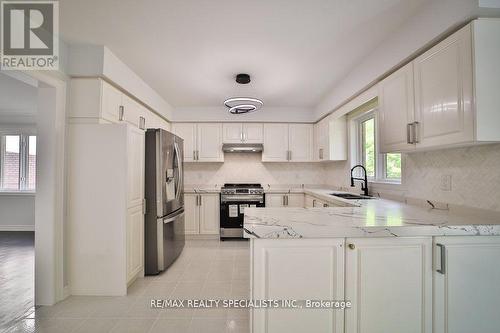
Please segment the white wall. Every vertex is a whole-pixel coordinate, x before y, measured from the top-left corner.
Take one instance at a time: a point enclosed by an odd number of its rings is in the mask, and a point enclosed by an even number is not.
[[[35,196],[33,195],[0,194],[0,231],[21,231],[34,230],[35,212]]]
[[[340,82],[323,99],[316,107],[315,114],[318,118],[342,105],[345,101],[355,95],[378,78],[433,41],[441,36],[449,30],[477,16],[500,16],[500,10],[494,9],[479,8],[477,0],[434,0],[421,9],[419,13],[414,16],[375,49]]]
[[[313,109],[304,108],[282,107],[264,107],[259,111],[247,114],[239,115],[233,115],[229,113],[227,108],[222,106],[220,107],[206,107],[176,108],[173,114],[173,121],[181,122],[184,121],[222,121],[245,122],[249,121],[260,122],[314,122],[315,120]]]
[[[261,163],[261,153],[250,154],[240,153],[225,153],[225,163],[184,163],[185,177],[184,181],[187,187],[190,185],[220,186],[226,183],[240,183],[244,182],[257,183],[261,183],[265,188],[268,184],[272,185],[309,184],[324,184],[324,166],[319,163]]]

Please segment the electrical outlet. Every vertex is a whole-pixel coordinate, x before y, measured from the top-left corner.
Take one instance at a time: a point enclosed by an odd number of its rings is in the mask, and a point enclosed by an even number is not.
[[[440,189],[443,191],[451,191],[452,189],[452,176],[450,175],[443,175],[441,176],[441,180]]]

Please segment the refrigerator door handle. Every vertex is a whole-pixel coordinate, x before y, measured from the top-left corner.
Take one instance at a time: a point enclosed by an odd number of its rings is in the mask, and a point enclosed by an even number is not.
[[[177,163],[178,171],[179,169],[177,180],[176,178],[177,183],[177,187],[175,195],[175,199],[179,199],[182,189],[183,191],[183,187],[182,174],[183,174],[181,157],[180,155],[180,151],[177,142],[174,142],[174,147]]]
[[[175,217],[165,218],[163,220],[163,224],[166,224],[174,222],[176,220],[181,217],[185,215],[185,213],[183,210],[182,212],[174,216]]]

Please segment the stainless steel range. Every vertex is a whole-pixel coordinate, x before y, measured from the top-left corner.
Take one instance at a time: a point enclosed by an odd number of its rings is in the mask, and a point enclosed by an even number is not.
[[[244,210],[249,207],[265,207],[265,197],[263,187],[259,184],[226,184],[221,188],[220,205],[220,235],[221,239],[243,239],[243,232]]]

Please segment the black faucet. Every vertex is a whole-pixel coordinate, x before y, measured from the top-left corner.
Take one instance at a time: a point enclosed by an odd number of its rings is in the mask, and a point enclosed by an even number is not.
[[[365,196],[369,196],[368,191],[368,186],[367,173],[366,168],[362,165],[355,165],[351,170],[351,187],[355,187],[355,183],[354,182],[355,180],[359,180],[363,182],[361,185],[361,191],[362,189]],[[364,172],[364,178],[357,178],[353,176],[353,171],[357,168],[362,168],[362,169]]]

